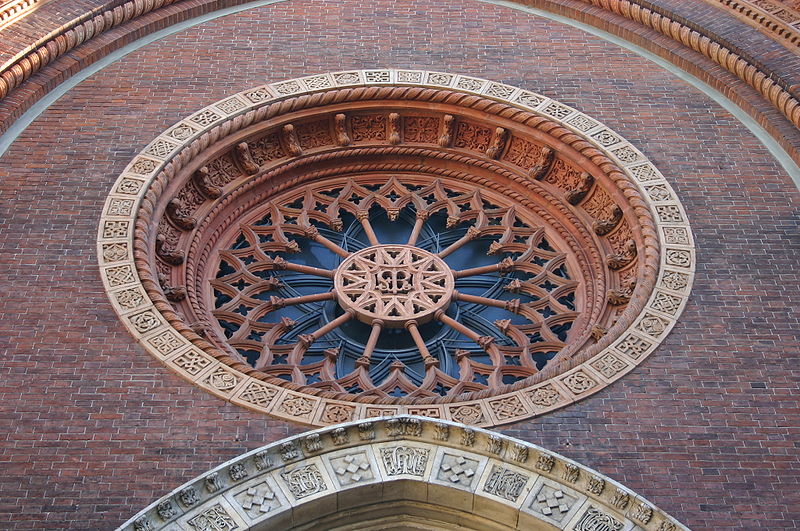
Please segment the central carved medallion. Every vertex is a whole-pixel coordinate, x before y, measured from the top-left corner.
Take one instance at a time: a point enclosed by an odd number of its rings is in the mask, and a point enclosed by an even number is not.
[[[379,319],[385,327],[395,328],[406,326],[411,321],[421,324],[432,320],[437,311],[446,310],[451,301],[454,287],[454,275],[444,261],[433,253],[409,245],[377,245],[358,251],[342,262],[334,277],[335,290],[339,304],[345,309],[351,309],[360,321],[371,324]]]

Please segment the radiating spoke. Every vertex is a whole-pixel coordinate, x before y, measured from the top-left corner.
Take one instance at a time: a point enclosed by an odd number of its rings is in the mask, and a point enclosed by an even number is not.
[[[459,301],[504,309],[513,313],[518,313],[520,308],[520,299],[506,300],[499,300],[486,297],[467,294],[456,291],[453,294],[453,299]]]
[[[368,212],[358,212],[356,216],[362,225],[369,241],[371,245],[379,245],[380,243],[373,229],[369,220],[369,216]]]
[[[458,279],[466,277],[498,272],[507,272],[513,269],[514,265],[514,261],[510,258],[504,258],[501,262],[484,266],[457,271],[453,272],[455,278]]]
[[[414,226],[408,240],[407,245],[415,245],[420,234],[422,228],[427,218],[427,213],[418,212]]]
[[[270,260],[274,270],[286,270],[296,272],[333,279],[335,272],[330,270],[289,262],[279,256]]]
[[[288,306],[298,305],[325,301],[334,300],[336,296],[334,292],[331,291],[322,293],[307,295],[289,298],[270,297],[270,304],[276,309]]]
[[[432,357],[418,329],[416,320],[406,322],[405,326],[413,338],[415,344],[419,350],[426,367],[433,365],[434,367],[439,365],[439,361]]]
[[[304,334],[299,336],[299,342],[297,343],[293,352],[293,358],[297,358],[297,355],[301,354],[307,350],[311,345],[321,337],[332,331],[348,321],[353,317],[353,312],[346,312],[341,315],[310,334]],[[300,360],[295,359],[296,362]]]
[[[480,235],[480,231],[476,227],[472,226],[467,230],[466,234],[445,249],[441,251],[438,255],[440,258],[444,258],[458,249],[467,243],[476,238]]]
[[[310,225],[304,228],[305,234],[306,237],[324,246],[336,254],[344,258],[348,257],[351,253],[347,251],[334,242],[319,233],[318,229],[312,225]]]
[[[436,319],[472,340],[488,353],[492,354],[494,338],[490,336],[483,336],[468,327],[446,315],[442,310],[436,314]]]
[[[369,360],[375,348],[384,324],[382,320],[373,320],[371,332],[367,342],[363,353],[362,358],[363,359]]]

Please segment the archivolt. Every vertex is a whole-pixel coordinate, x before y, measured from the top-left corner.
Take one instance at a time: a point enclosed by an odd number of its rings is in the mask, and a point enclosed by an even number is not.
[[[643,498],[609,478],[564,457],[518,439],[456,423],[411,416],[399,416],[337,425],[291,437],[252,451],[223,464],[181,486],[138,513],[119,529],[126,530],[186,529],[191,530],[272,529],[383,529],[387,528],[418,529],[465,529],[498,530],[505,529],[646,530],[673,531],[687,528]]]

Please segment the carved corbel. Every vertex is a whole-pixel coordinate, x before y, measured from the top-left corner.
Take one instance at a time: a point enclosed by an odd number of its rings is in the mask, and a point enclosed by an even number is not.
[[[533,166],[529,172],[529,176],[534,180],[541,181],[549,174],[555,161],[555,152],[552,148],[546,147],[542,147],[541,152],[542,162]]]
[[[235,148],[233,152],[236,161],[245,173],[249,175],[253,175],[259,171],[259,166],[254,160],[248,144],[247,142],[240,142]]]
[[[270,276],[269,278],[263,281],[262,286],[268,291],[275,290],[283,286],[283,284],[278,277]]]
[[[469,350],[463,349],[456,349],[454,352],[454,358],[455,356],[457,362],[459,362],[463,359],[469,359],[471,353]]]
[[[472,240],[477,238],[480,237],[481,233],[480,229],[473,225],[468,228],[466,234],[469,240]]]
[[[503,246],[504,245],[497,241],[495,241],[490,244],[486,254],[491,256],[499,253],[502,252]]]
[[[515,263],[513,259],[509,257],[502,259],[498,264],[498,272],[509,272],[513,270],[515,266]]]
[[[308,239],[314,241],[318,241],[320,237],[320,233],[316,226],[309,224],[307,225],[301,226],[301,230],[303,231],[303,235]],[[299,246],[298,249],[299,252]]]
[[[618,270],[623,268],[632,262],[637,257],[637,250],[636,243],[632,240],[628,240],[625,245],[625,248],[623,252],[618,254],[608,255],[606,261],[609,268],[613,270]]]
[[[594,324],[591,329],[591,336],[596,342],[598,341],[607,334],[608,330],[607,328],[598,324]]]
[[[185,299],[187,294],[185,288],[181,287],[174,287],[170,285],[168,278],[164,273],[159,273],[158,278],[159,284],[166,298],[172,302],[179,302]]]
[[[316,338],[313,334],[300,334],[298,337],[300,344],[307,349],[315,342]]]
[[[494,337],[490,336],[479,336],[476,342],[478,346],[485,350],[486,349],[494,343]]]
[[[334,121],[334,125],[336,137],[336,141],[338,145],[343,147],[348,145],[352,142],[348,134],[346,124],[346,114],[340,113],[335,115]]]
[[[273,309],[273,311],[276,309],[280,309],[285,307],[285,299],[277,296],[270,296],[269,301],[270,305]]]
[[[194,173],[193,178],[194,183],[203,195],[211,199],[218,199],[222,194],[222,189],[214,185],[211,181],[209,171],[207,167],[203,166]]]
[[[596,235],[603,236],[611,232],[623,218],[623,211],[618,205],[614,205],[611,218],[602,220],[598,220],[593,223],[593,229]]]
[[[495,320],[494,325],[505,335],[507,335],[511,326],[511,319],[504,319],[502,320]]]
[[[340,354],[340,350],[337,346],[333,348],[330,348],[323,351],[323,353],[327,361],[334,362],[337,360]]]
[[[334,219],[331,219],[328,225],[331,230],[336,231],[338,232],[343,230],[343,223],[341,219],[337,218],[332,218]]]
[[[208,334],[207,328],[205,324],[199,321],[195,321],[189,325],[189,328],[200,337],[207,338]]]
[[[389,128],[389,135],[388,140],[390,144],[395,145],[401,143],[400,132],[400,117],[398,113],[390,113],[388,122]]]
[[[442,147],[448,147],[452,141],[453,135],[454,134],[455,120],[454,116],[449,114],[445,114],[442,121],[441,133],[437,143]]]
[[[285,270],[287,265],[287,261],[280,256],[274,257],[269,257],[264,261],[269,264],[273,270]]]
[[[595,180],[591,174],[585,172],[581,174],[579,184],[577,188],[567,191],[565,195],[568,202],[573,205],[578,205],[588,194],[594,184]]]
[[[184,261],[184,252],[181,250],[169,249],[167,246],[167,241],[166,237],[163,233],[159,233],[156,238],[155,243],[155,248],[156,254],[160,259],[166,263],[174,266],[181,265]]]
[[[609,289],[607,293],[607,300],[610,305],[615,306],[619,306],[627,304],[630,302],[636,282],[634,280],[619,289]]]
[[[521,305],[520,299],[513,299],[505,302],[504,309],[512,313],[519,314]]]
[[[300,156],[302,153],[302,148],[299,142],[295,128],[292,124],[286,124],[281,130],[283,142],[288,152],[293,156]]]
[[[519,279],[515,279],[510,282],[503,288],[511,293],[521,293],[523,285]]]
[[[499,158],[503,151],[508,138],[508,130],[501,127],[497,127],[494,132],[489,146],[486,151],[486,155],[490,158],[495,160]]]
[[[196,224],[196,220],[185,213],[182,202],[176,198],[171,199],[166,206],[166,213],[170,220],[178,227],[185,230],[190,230],[194,228]]]

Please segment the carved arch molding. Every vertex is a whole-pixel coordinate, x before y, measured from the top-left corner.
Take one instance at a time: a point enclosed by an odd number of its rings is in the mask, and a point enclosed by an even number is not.
[[[257,87],[226,98],[169,127],[128,164],[107,198],[99,227],[98,252],[103,281],[119,317],[150,354],[187,380],[235,404],[307,425],[327,425],[357,419],[404,413],[447,419],[479,426],[493,426],[538,415],[589,396],[629,372],[655,349],[673,327],[689,296],[695,261],[693,240],[683,207],[662,175],[635,147],[597,120],[545,96],[503,84],[448,73],[401,70],[365,70],[318,75]]]
[[[152,531],[163,529],[194,531],[248,529],[461,529],[488,530],[525,529],[535,530],[562,529],[577,531],[674,531],[687,528],[645,499],[611,479],[566,458],[529,443],[497,433],[456,423],[413,416],[397,416],[331,426],[288,438],[244,454],[188,482],[139,512],[119,529],[129,531]]]

